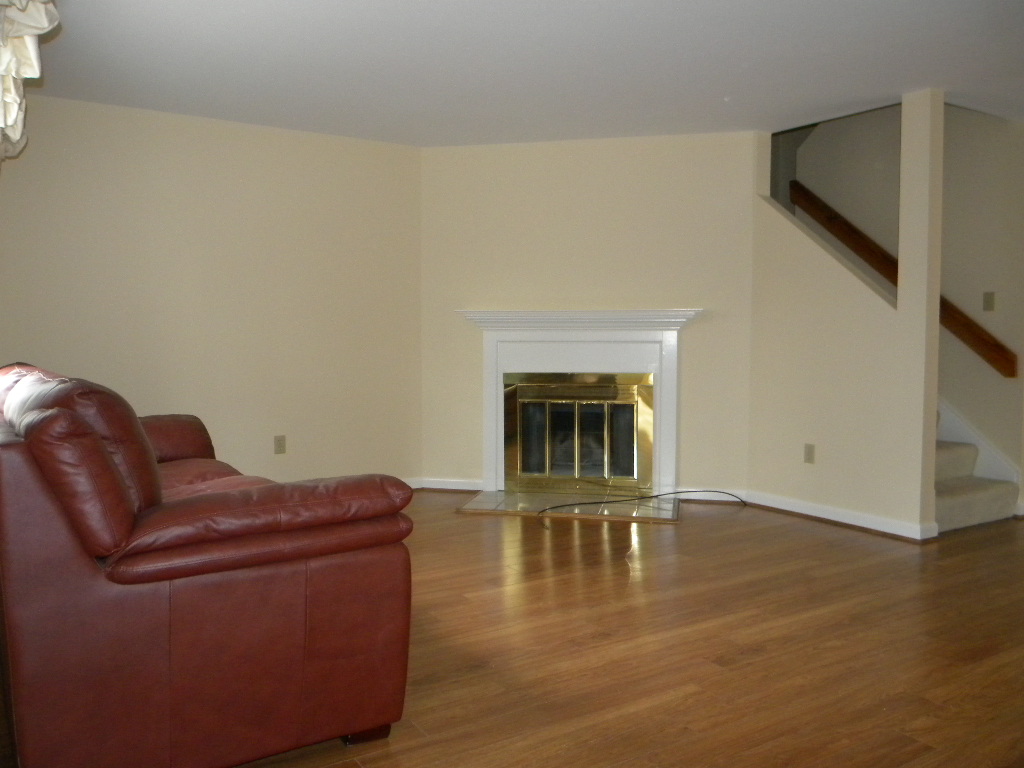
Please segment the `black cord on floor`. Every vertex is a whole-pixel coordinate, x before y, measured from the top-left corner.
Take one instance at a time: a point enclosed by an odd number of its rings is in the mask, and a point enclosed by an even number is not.
[[[729,496],[740,502],[743,506],[747,506],[746,501],[734,493],[718,490],[687,490],[685,491],[677,491],[637,497],[608,498],[600,500],[569,503],[547,507],[538,511],[536,515],[541,516],[545,513],[557,509],[590,505],[601,505],[615,503],[626,503],[654,499],[669,496],[674,496],[686,494],[706,493],[719,494]]]

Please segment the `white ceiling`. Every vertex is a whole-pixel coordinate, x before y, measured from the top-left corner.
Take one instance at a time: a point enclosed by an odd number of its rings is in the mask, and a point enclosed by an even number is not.
[[[902,94],[928,87],[945,89],[948,102],[1024,122],[1024,0],[305,0],[297,3],[265,0],[55,0],[63,25],[42,47],[44,77],[41,94],[324,133],[427,146],[746,130],[778,131],[897,102]]]

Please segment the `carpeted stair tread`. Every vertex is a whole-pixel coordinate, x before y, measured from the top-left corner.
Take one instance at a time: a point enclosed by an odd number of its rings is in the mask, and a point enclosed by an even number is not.
[[[936,520],[940,532],[1007,518],[1013,515],[1016,509],[1019,490],[1017,484],[1008,481],[970,476],[960,476],[936,481]]]

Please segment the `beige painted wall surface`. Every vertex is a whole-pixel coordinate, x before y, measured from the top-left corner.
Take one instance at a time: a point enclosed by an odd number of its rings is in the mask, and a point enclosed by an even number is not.
[[[909,225],[901,240],[907,244],[902,271],[909,275],[895,309],[840,263],[827,244],[765,197],[755,206],[754,339],[751,446],[751,486],[761,492],[864,515],[887,518],[912,528],[933,523],[933,503],[925,492],[933,477],[924,438],[927,433],[934,453],[934,424],[924,420],[924,411],[934,406],[937,307],[930,311],[938,296],[936,222],[933,181],[941,171],[941,148],[931,138],[941,134],[941,108],[936,122],[930,92],[906,101],[902,131],[909,125],[913,160],[901,170],[897,145],[897,212]],[[838,189],[838,182],[816,174],[805,176],[801,166],[798,177],[832,203],[826,186]],[[803,444],[816,444],[815,463],[804,463]],[[869,233],[882,242],[886,236],[881,229]],[[888,174],[892,171],[879,165],[873,173]],[[848,157],[836,162],[841,167],[851,164]]]
[[[942,292],[1020,355],[1024,353],[1024,260],[1020,256],[1020,244],[1024,239],[1024,218],[1019,214],[1024,193],[1024,126],[991,116],[947,105],[946,110]],[[897,252],[899,222],[900,107],[896,106],[821,124],[800,148],[798,177],[893,253]],[[1021,432],[1024,379],[1005,379],[945,330],[940,335],[940,394],[989,439],[1011,462],[1021,465]],[[982,293],[995,290],[998,298],[996,312],[982,312]]]
[[[221,457],[246,471],[280,480],[378,470],[411,477],[419,474],[419,270],[418,151],[402,147],[33,96],[30,106],[30,142],[23,155],[0,168],[0,207],[3,217],[0,305],[5,308],[0,360],[24,360],[105,383],[124,393],[140,412],[191,412],[207,420]],[[288,453],[274,456],[271,439],[276,433],[288,436]]]
[[[946,106],[945,217],[942,278],[943,293],[1017,353],[1024,357],[1024,178],[1024,125],[977,112]],[[989,438],[1009,460],[1021,467],[1021,435],[1024,400],[1024,378],[1009,379],[1001,376],[946,331],[941,336],[940,393]],[[995,291],[996,311],[983,311],[983,293]]]
[[[435,479],[479,482],[482,474],[482,332],[455,313],[456,309],[569,309],[704,308],[706,312],[681,332],[679,486],[732,489],[745,487],[750,355],[751,249],[751,195],[753,188],[754,136],[747,133],[474,147],[429,149],[423,155],[423,232],[424,476]]]
[[[895,105],[819,124],[798,149],[797,178],[891,253],[898,253],[899,219],[901,106]]]
[[[755,207],[757,235],[755,277],[751,449],[751,487],[763,493],[856,512],[916,523],[915,512],[892,490],[906,484],[904,467],[893,458],[913,450],[913,441],[901,432],[903,419],[901,352],[892,341],[896,320],[896,311],[829,255],[826,246],[773,202],[761,199]],[[815,444],[815,463],[804,463],[804,443]]]

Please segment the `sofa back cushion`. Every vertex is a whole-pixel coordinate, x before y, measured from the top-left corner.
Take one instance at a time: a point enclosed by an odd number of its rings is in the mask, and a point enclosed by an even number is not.
[[[131,508],[134,514],[161,502],[161,492],[154,453],[135,412],[127,401],[115,392],[98,384],[79,379],[55,378],[47,372],[35,371],[22,377],[7,394],[3,407],[4,418],[21,434],[26,434],[20,423],[33,411],[60,408],[74,413],[98,436],[121,477],[129,497]]]
[[[51,489],[60,502],[87,552],[94,557],[106,557],[122,547],[133,530],[135,517],[131,499],[121,474],[101,437],[78,413],[62,408],[32,410],[19,422],[18,429]]]

